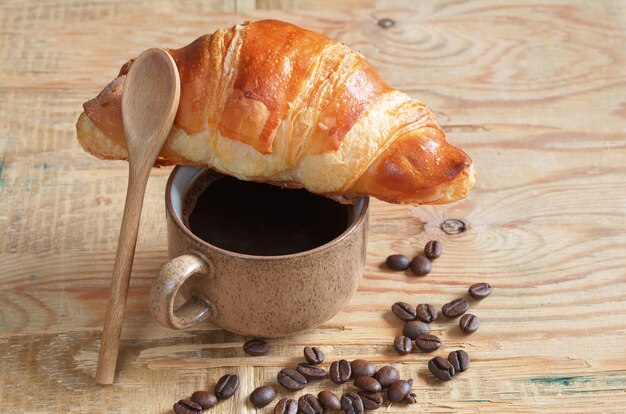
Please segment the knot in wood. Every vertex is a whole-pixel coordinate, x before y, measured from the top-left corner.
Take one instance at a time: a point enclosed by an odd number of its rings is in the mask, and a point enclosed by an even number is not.
[[[381,28],[385,29],[393,27],[397,23],[393,20],[388,18],[381,18],[383,19],[379,19],[377,23]]]
[[[467,230],[467,226],[462,220],[456,219],[445,219],[441,224],[441,228],[446,234],[451,235],[461,234]]]

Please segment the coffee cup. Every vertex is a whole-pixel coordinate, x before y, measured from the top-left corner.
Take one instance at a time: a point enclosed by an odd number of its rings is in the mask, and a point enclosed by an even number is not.
[[[223,177],[220,173],[193,167],[175,167],[168,180],[165,197],[169,260],[158,273],[151,287],[150,305],[152,314],[161,325],[175,329],[186,329],[206,319],[223,329],[247,336],[264,337],[280,337],[320,325],[335,316],[349,301],[356,291],[365,267],[369,198],[357,198],[349,208],[350,213],[344,230],[334,239],[311,249],[288,254],[272,255],[256,255],[231,251],[205,241],[190,230],[185,213],[197,195],[192,189],[196,180],[206,180],[206,186]],[[179,291],[185,301],[175,309]],[[221,203],[217,198],[213,203]]]

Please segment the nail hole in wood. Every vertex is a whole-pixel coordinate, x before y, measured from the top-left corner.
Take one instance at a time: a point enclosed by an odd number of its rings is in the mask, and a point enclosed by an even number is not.
[[[381,18],[383,19],[379,19],[377,23],[381,28],[385,29],[393,27],[396,24],[394,20],[387,18]]]
[[[467,227],[465,223],[461,220],[457,219],[445,219],[441,224],[441,228],[445,233],[449,235],[453,235],[460,234],[466,231]]]

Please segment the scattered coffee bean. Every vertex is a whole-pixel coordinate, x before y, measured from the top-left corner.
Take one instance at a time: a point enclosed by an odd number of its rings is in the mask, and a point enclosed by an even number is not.
[[[372,392],[378,392],[382,391],[382,387],[378,381],[372,377],[366,376],[359,376],[354,381],[354,386],[355,386],[365,391]]]
[[[459,326],[462,332],[466,334],[470,334],[475,332],[480,326],[480,321],[478,317],[472,314],[467,313],[462,316],[459,322]]]
[[[487,283],[477,283],[469,286],[468,292],[471,297],[475,299],[483,299],[489,296],[492,292],[492,287]]]
[[[410,261],[408,257],[400,254],[394,254],[387,257],[386,262],[387,265],[390,269],[399,271],[407,269],[410,265]]]
[[[360,391],[356,394],[358,394],[362,401],[363,406],[365,410],[375,410],[381,407],[383,403],[383,398],[381,393],[377,392]]]
[[[413,340],[415,340],[419,335],[426,334],[430,334],[430,329],[429,325],[423,322],[419,321],[410,321],[405,323],[403,330],[403,335]]]
[[[462,315],[468,310],[469,306],[468,302],[464,298],[460,298],[452,301],[443,305],[442,309],[442,313],[448,318],[452,319]]]
[[[418,276],[424,276],[430,273],[432,269],[432,266],[430,260],[424,256],[419,255],[414,257],[412,261],[410,262],[410,266],[412,273]]]
[[[412,381],[411,382],[403,380],[397,380],[390,385],[387,390],[387,399],[391,402],[399,402],[403,400],[409,393],[411,391]]]
[[[301,374],[296,370],[289,368],[283,368],[277,375],[277,379],[280,384],[285,388],[292,391],[299,390],[305,387],[307,383],[307,379]]]
[[[322,368],[316,365],[304,363],[300,363],[297,367],[297,371],[301,374],[308,379],[324,379],[327,375],[326,371]]]
[[[351,364],[346,360],[341,360],[333,362],[330,367],[330,378],[334,383],[339,384],[347,382],[351,377],[352,373],[351,368]]]
[[[408,405],[413,404],[415,404],[417,401],[417,394],[410,392],[405,398],[402,402],[403,402]]]
[[[416,314],[418,319],[423,322],[429,324],[437,319],[439,313],[436,307],[432,305],[428,304],[419,304],[416,309]]]
[[[235,393],[239,385],[239,376],[232,374],[226,374],[219,379],[215,387],[214,392],[217,398],[223,400],[231,398]]]
[[[394,343],[394,348],[398,354],[403,355],[409,354],[412,350],[412,343],[411,339],[405,336],[401,335],[395,338]]]
[[[436,240],[432,240],[426,243],[424,250],[424,253],[427,258],[431,260],[434,260],[440,257],[442,253],[442,243]]]
[[[442,381],[450,381],[455,374],[455,369],[451,363],[447,360],[442,357],[438,356],[429,361],[428,366],[431,373],[437,378]]]
[[[208,391],[197,391],[192,394],[190,399],[194,402],[200,405],[202,409],[207,409],[211,408],[216,405],[218,401],[216,395]]]
[[[448,360],[454,368],[456,372],[464,372],[468,369],[470,362],[470,358],[466,351],[462,350],[452,351],[448,356]]]
[[[304,348],[304,357],[306,361],[310,364],[316,365],[321,363],[325,361],[325,356],[323,352],[319,348],[315,347],[310,347],[308,346]]]
[[[300,397],[298,401],[298,406],[301,413],[306,414],[321,414],[324,410],[324,408],[315,395],[311,394],[307,394]]]
[[[260,408],[264,407],[270,404],[276,397],[276,393],[273,387],[269,385],[265,385],[257,388],[250,394],[249,400],[255,407]]]
[[[440,338],[434,335],[424,334],[425,335],[420,335],[416,338],[415,343],[417,347],[421,350],[425,352],[432,352],[440,348],[442,344]]]
[[[202,407],[198,404],[190,400],[184,399],[186,400],[181,400],[174,404],[173,409],[176,414],[198,414],[202,412]]]
[[[261,356],[266,354],[269,350],[269,343],[261,339],[252,339],[243,344],[243,348],[246,353],[252,356]]]
[[[376,367],[372,364],[366,360],[362,359],[356,359],[350,363],[351,367],[352,375],[353,377],[366,376],[373,376],[376,372]]]
[[[341,401],[341,406],[343,410],[346,414],[361,414],[364,412],[364,408],[363,403],[359,395],[353,392],[348,392],[342,396]]]
[[[320,403],[321,403],[325,410],[332,411],[337,411],[341,409],[341,404],[339,398],[333,393],[329,391],[323,390],[318,393],[318,399]]]
[[[396,381],[400,379],[400,375],[397,369],[393,367],[389,366],[383,366],[375,373],[374,378],[381,384],[382,388],[386,388]]]
[[[416,312],[415,308],[411,305],[407,303],[403,302],[397,302],[392,305],[392,312],[400,319],[405,322],[414,320],[416,317]]]
[[[276,414],[297,414],[298,410],[298,405],[296,401],[292,399],[286,398],[281,398],[275,407],[273,413]]]

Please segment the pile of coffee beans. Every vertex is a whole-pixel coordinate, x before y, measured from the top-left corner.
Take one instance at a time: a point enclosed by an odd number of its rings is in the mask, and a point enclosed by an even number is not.
[[[427,304],[420,304],[415,308],[411,305],[405,302],[397,302],[392,305],[392,312],[401,320],[405,322],[402,333],[394,339],[394,348],[398,354],[405,355],[411,353],[414,343],[416,348],[424,352],[432,352],[440,348],[442,343],[440,339],[436,336],[431,334],[429,324],[437,319],[439,312],[433,305]]]
[[[338,385],[344,384],[351,381],[356,390],[347,392],[340,398],[330,390],[324,390],[315,395],[308,393],[302,396],[296,401],[292,399],[284,398],[279,401],[274,409],[274,414],[317,414],[327,411],[342,410],[346,413],[360,414],[367,410],[373,410],[382,406],[385,401],[393,402],[414,403],[416,395],[411,393],[412,380],[402,380],[398,371],[390,366],[384,366],[377,370],[373,364],[363,359],[358,359],[350,361],[343,359],[331,362],[328,373],[318,365],[324,362],[325,356],[319,348],[306,346],[303,353],[306,363],[299,363],[296,369],[284,368],[278,373],[277,378],[279,384],[289,391],[297,391],[306,387],[309,380],[325,378],[328,374],[331,381]]]
[[[434,240],[430,240],[425,246],[423,250],[423,254],[418,254],[410,260],[407,256],[400,254],[394,254],[387,257],[386,262],[388,268],[398,271],[402,271],[409,268],[414,275],[419,276],[424,276],[430,273],[432,269],[432,261],[440,257],[442,253],[442,246],[441,242]]]
[[[406,355],[411,353],[414,347],[426,353],[434,352],[442,346],[442,342],[439,337],[430,334],[430,324],[438,318],[439,312],[436,307],[430,304],[420,304],[415,307],[405,302],[396,302],[391,307],[392,313],[404,323],[402,334],[396,337],[393,344],[394,348],[399,355]],[[428,364],[429,371],[441,381],[450,381],[456,373],[465,371],[469,365],[469,356],[463,349],[449,353],[448,359],[438,356],[431,359]],[[480,325],[480,319],[475,315],[466,313],[470,306],[468,301],[464,298],[459,298],[443,305],[441,312],[447,319],[454,319],[462,315],[459,322],[460,330],[466,334],[474,333]],[[478,283],[469,287],[468,293],[471,297],[479,300],[488,297],[492,291],[492,287],[487,283]]]
[[[234,374],[226,374],[220,378],[214,388],[214,392],[204,391],[195,391],[190,398],[181,400],[174,404],[173,409],[175,414],[198,414],[202,412],[202,410],[212,408],[221,400],[225,400],[231,398],[236,392],[239,386],[239,377]]]

